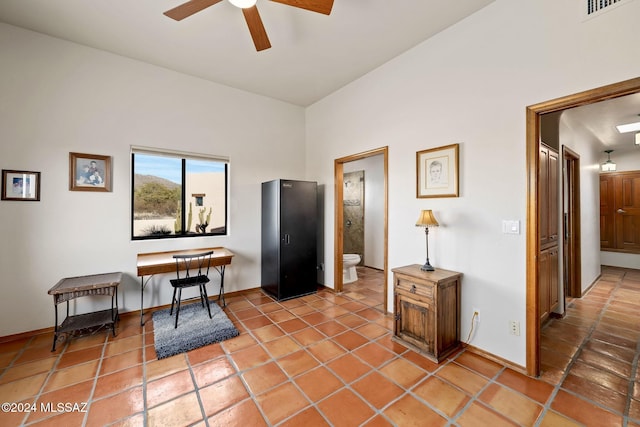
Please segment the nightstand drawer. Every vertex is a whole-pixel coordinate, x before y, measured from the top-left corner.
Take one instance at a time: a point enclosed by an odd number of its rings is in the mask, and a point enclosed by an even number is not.
[[[407,280],[403,278],[401,278],[396,281],[396,290],[402,291],[422,297],[430,299],[434,298],[433,297],[433,286],[420,283],[416,281]]]

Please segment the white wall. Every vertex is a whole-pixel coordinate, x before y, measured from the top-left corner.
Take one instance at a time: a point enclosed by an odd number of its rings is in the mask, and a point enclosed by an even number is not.
[[[384,270],[384,157],[382,154],[354,161],[345,163],[343,171],[345,173],[361,170],[364,170],[365,183],[364,190],[364,215],[365,219],[364,224],[364,265],[370,267]]]
[[[41,202],[0,201],[0,235],[3,242],[0,251],[0,337],[53,326],[53,303],[47,291],[63,277],[114,271],[124,271],[125,278],[120,288],[120,307],[123,311],[138,310],[140,305],[139,280],[136,276],[136,254],[198,246],[226,246],[237,254],[227,271],[225,289],[233,291],[260,286],[260,182],[279,178],[305,179],[304,110],[299,107],[229,88],[146,64],[6,25],[0,25],[0,168],[38,171],[42,173]],[[230,231],[228,236],[134,242],[130,240],[130,145],[141,145],[226,156],[230,157]],[[110,155],[113,162],[113,191],[109,193],[73,192],[68,190],[69,152]],[[167,280],[158,278],[146,291],[145,306],[168,304],[171,296]],[[85,300],[79,300],[79,313],[94,307]]]
[[[333,212],[333,159],[389,145],[389,264],[391,268],[424,261],[424,236],[413,226],[420,209],[433,209],[442,226],[430,233],[430,258],[436,268],[445,268],[462,272],[462,337],[467,338],[473,307],[481,311],[481,320],[471,344],[518,364],[525,366],[526,346],[524,333],[515,337],[508,333],[508,320],[518,320],[524,327],[526,307],[526,240],[524,232],[526,205],[525,106],[638,76],[640,57],[628,53],[637,51],[640,35],[637,30],[640,2],[630,2],[596,18],[581,23],[580,2],[559,2],[555,0],[498,0],[480,11],[306,109],[308,177],[326,185],[325,217],[330,219]],[[415,156],[417,151],[454,143],[460,143],[460,198],[415,199]],[[332,259],[334,226],[329,219],[325,228],[326,278],[334,277]],[[519,220],[523,231],[518,235],[501,234],[502,219]],[[393,300],[389,286],[388,302]]]

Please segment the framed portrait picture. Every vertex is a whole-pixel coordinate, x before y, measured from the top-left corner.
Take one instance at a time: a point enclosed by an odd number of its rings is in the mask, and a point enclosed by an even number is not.
[[[1,198],[2,200],[25,201],[40,201],[40,172],[9,170],[2,170],[2,191]]]
[[[70,167],[69,172],[69,189],[72,191],[90,191],[107,192],[111,191],[111,156],[98,155],[78,153],[71,152],[69,156]]]
[[[421,151],[416,153],[417,173],[417,198],[450,197],[458,197],[459,193],[459,162],[458,158],[459,144],[453,144],[445,146]]]

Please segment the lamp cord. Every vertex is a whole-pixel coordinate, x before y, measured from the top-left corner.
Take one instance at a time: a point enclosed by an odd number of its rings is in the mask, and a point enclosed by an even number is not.
[[[474,312],[474,313],[471,320],[471,328],[468,335],[467,339],[464,343],[465,346],[468,345],[471,339],[473,331],[474,331],[475,320],[477,316],[477,312]]]

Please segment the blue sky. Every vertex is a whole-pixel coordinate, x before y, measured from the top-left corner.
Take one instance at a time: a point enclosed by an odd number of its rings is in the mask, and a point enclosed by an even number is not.
[[[145,175],[151,175],[163,178],[179,184],[181,183],[181,159],[161,156],[156,156],[138,153],[135,153],[135,173]],[[220,172],[224,171],[224,163],[218,162],[195,160],[187,159],[187,173]]]

